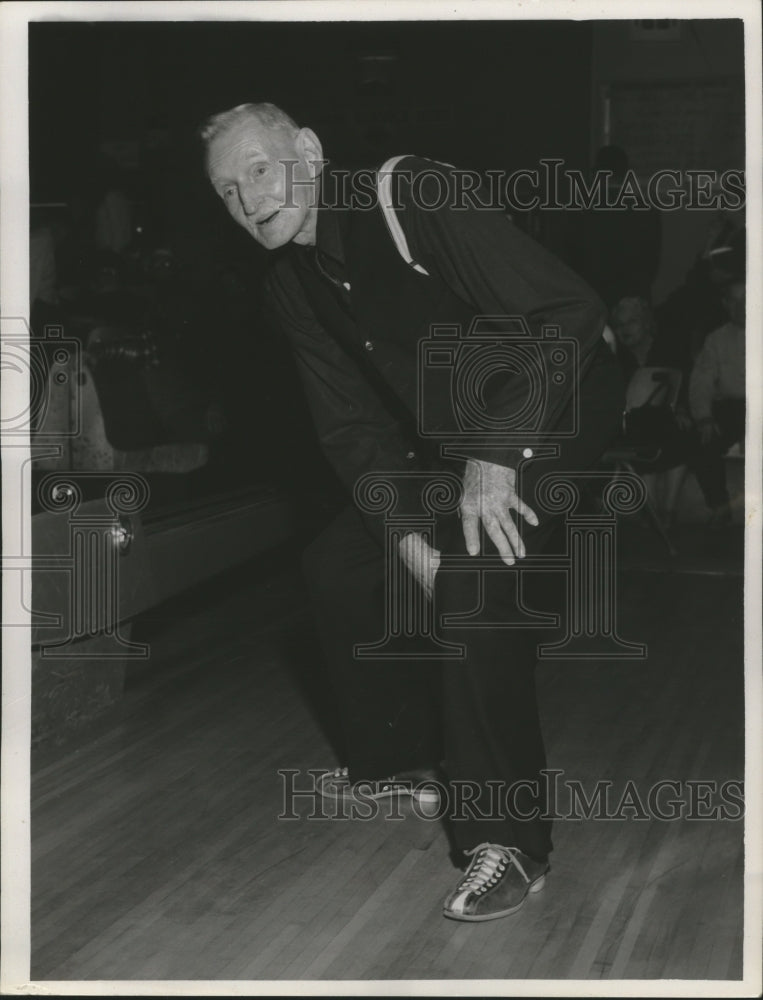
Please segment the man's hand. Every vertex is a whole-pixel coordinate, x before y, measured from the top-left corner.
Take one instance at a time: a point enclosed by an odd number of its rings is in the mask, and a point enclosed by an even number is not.
[[[518,496],[516,490],[516,470],[487,462],[468,459],[464,476],[464,489],[461,507],[462,526],[469,555],[478,555],[480,548],[479,525],[481,521],[506,565],[513,565],[516,558],[523,558],[526,554],[524,545],[510,511],[515,510],[533,526],[538,526],[538,517]]]
[[[697,426],[702,446],[707,446],[711,444],[715,438],[721,434],[717,424],[712,417],[707,417],[698,421]]]
[[[440,564],[440,551],[430,546],[421,533],[412,533],[406,535],[400,540],[399,549],[400,554],[409,571],[424,590],[428,598],[432,598],[435,575]]]

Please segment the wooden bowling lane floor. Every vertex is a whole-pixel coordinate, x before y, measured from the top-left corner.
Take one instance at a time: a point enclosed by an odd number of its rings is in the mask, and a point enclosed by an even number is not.
[[[38,758],[33,775],[32,849],[32,980],[99,979],[339,980],[476,979],[739,979],[742,973],[743,831],[741,820],[686,817],[713,808],[690,781],[723,783],[743,778],[742,579],[718,575],[629,573],[620,580],[620,634],[649,644],[645,662],[545,662],[538,667],[539,689],[550,767],[561,770],[551,872],[544,891],[530,897],[519,914],[489,923],[463,924],[442,918],[442,901],[458,877],[442,825],[404,812],[401,818],[307,818],[314,807],[309,799],[296,802],[294,819],[283,819],[283,782],[277,771],[329,767],[338,761],[328,735],[336,724],[297,579],[290,571],[267,581],[214,590],[181,618],[148,622],[153,656],[107,729],[61,755]],[[678,799],[675,819],[639,818],[639,807],[661,780],[678,783],[661,792],[662,809]],[[608,818],[584,818],[571,800],[576,781],[589,799],[599,788]]]

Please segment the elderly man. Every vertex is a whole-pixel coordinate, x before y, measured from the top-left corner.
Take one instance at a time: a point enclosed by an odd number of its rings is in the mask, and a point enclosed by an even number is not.
[[[270,298],[300,370],[323,449],[350,492],[365,473],[384,473],[400,492],[399,510],[418,510],[421,477],[457,471],[463,486],[458,515],[439,518],[434,546],[417,530],[403,534],[396,557],[440,613],[464,617],[482,602],[483,622],[500,623],[518,602],[516,561],[546,548],[555,519],[543,518],[526,502],[543,473],[589,468],[615,434],[622,413],[623,389],[612,354],[603,341],[604,308],[593,292],[562,264],[515,228],[502,212],[450,203],[458,181],[456,169],[409,156],[400,163],[397,214],[412,260],[405,259],[368,184],[357,186],[355,204],[346,207],[337,196],[339,174],[327,168],[319,138],[272,105],[242,105],[212,117],[202,129],[209,179],[235,221],[276,257],[269,279]],[[412,639],[409,659],[358,658],[355,646],[378,639],[384,630],[385,580],[399,580],[399,567],[385,564],[381,519],[351,505],[306,552],[305,565],[318,625],[342,714],[348,755],[347,768],[331,776],[350,795],[361,782],[381,782],[441,765],[463,808],[450,810],[451,832],[470,865],[445,902],[444,915],[459,920],[488,920],[517,911],[529,892],[542,888],[552,847],[543,778],[546,763],[535,693],[536,634],[526,628],[443,626],[441,637],[464,652],[432,668]],[[446,458],[421,431],[420,403],[435,426],[446,426],[454,404],[452,383],[440,378],[419,400],[419,343],[437,323],[466,330],[476,316],[524,317],[535,339],[551,324],[578,350],[558,353],[554,387],[546,384],[539,429],[550,443],[532,448],[498,440],[466,441]],[[490,392],[492,415],[521,414],[528,395],[527,376],[503,359]],[[501,556],[484,589],[474,571],[439,571],[442,553],[477,556],[481,552]],[[581,432],[555,439],[554,428],[568,426],[579,415]]]

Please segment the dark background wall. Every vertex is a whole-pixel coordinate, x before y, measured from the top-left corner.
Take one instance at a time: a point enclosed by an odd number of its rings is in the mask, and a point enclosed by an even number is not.
[[[309,22],[37,23],[30,26],[30,134],[33,202],[67,201],[75,190],[87,197],[97,147],[106,140],[133,144],[133,197],[148,206],[159,242],[173,239],[195,244],[198,254],[215,239],[243,254],[257,255],[257,247],[244,246],[213,202],[200,168],[194,130],[207,114],[246,100],[268,99],[283,105],[302,124],[310,124],[322,136],[328,157],[347,163],[379,163],[385,156],[406,152],[438,157],[462,166],[498,169],[533,168],[542,157],[557,157],[573,168],[586,166],[602,139],[602,89],[623,82],[646,86],[667,82],[724,80],[743,90],[744,49],[742,21],[709,19],[679,22],[676,35],[640,30],[629,20],[588,22]],[[705,214],[681,212],[667,213],[663,264],[654,292],[658,301],[680,280],[704,237]],[[554,245],[554,229],[564,224],[551,212],[544,221],[546,242]]]
[[[619,84],[638,85],[647,90],[660,84],[702,86],[724,84],[739,101],[730,101],[730,109],[744,104],[744,23],[736,18],[681,21],[675,39],[650,41],[646,32],[635,42],[628,21],[601,21],[593,27],[591,90],[592,147],[596,147],[605,141],[602,117],[602,92]],[[663,248],[660,270],[653,287],[654,300],[659,302],[681,283],[699,248],[703,245],[710,221],[710,213],[682,209],[662,214]],[[740,169],[744,167],[744,122],[734,123],[736,131],[731,134],[723,128],[724,121],[711,122],[713,107],[709,101],[703,104],[709,130],[717,125],[716,149],[698,151],[698,161],[687,165],[702,169],[731,166]],[[677,129],[674,139],[677,149],[668,167],[685,163],[687,140]],[[693,109],[688,108],[687,119]]]
[[[591,27],[585,23],[437,22],[387,23],[250,23],[214,23],[45,23],[30,25],[30,121],[34,200],[64,198],[67,185],[78,180],[89,151],[102,139],[132,139],[143,143],[158,127],[172,132],[172,148],[181,161],[176,183],[187,183],[196,166],[184,157],[194,128],[207,114],[244,101],[267,99],[283,105],[299,122],[320,130],[331,158],[364,161],[380,153],[417,152],[476,167],[531,166],[541,156],[562,156],[574,166],[584,165],[588,158],[589,130]],[[371,64],[363,56],[381,57]]]

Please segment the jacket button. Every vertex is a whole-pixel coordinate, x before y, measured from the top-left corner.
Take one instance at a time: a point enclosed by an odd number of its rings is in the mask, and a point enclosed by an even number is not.
[[[534,454],[532,449],[530,448],[525,448],[522,453],[524,458],[531,458]]]
[[[375,348],[374,347],[373,343],[369,340],[367,340],[364,345],[364,346],[367,351],[371,351]]]
[[[348,291],[352,290],[351,289],[351,286],[349,282],[343,282],[343,287]]]
[[[406,457],[407,459],[411,459],[415,458],[415,453],[414,451],[411,451],[407,452]]]

